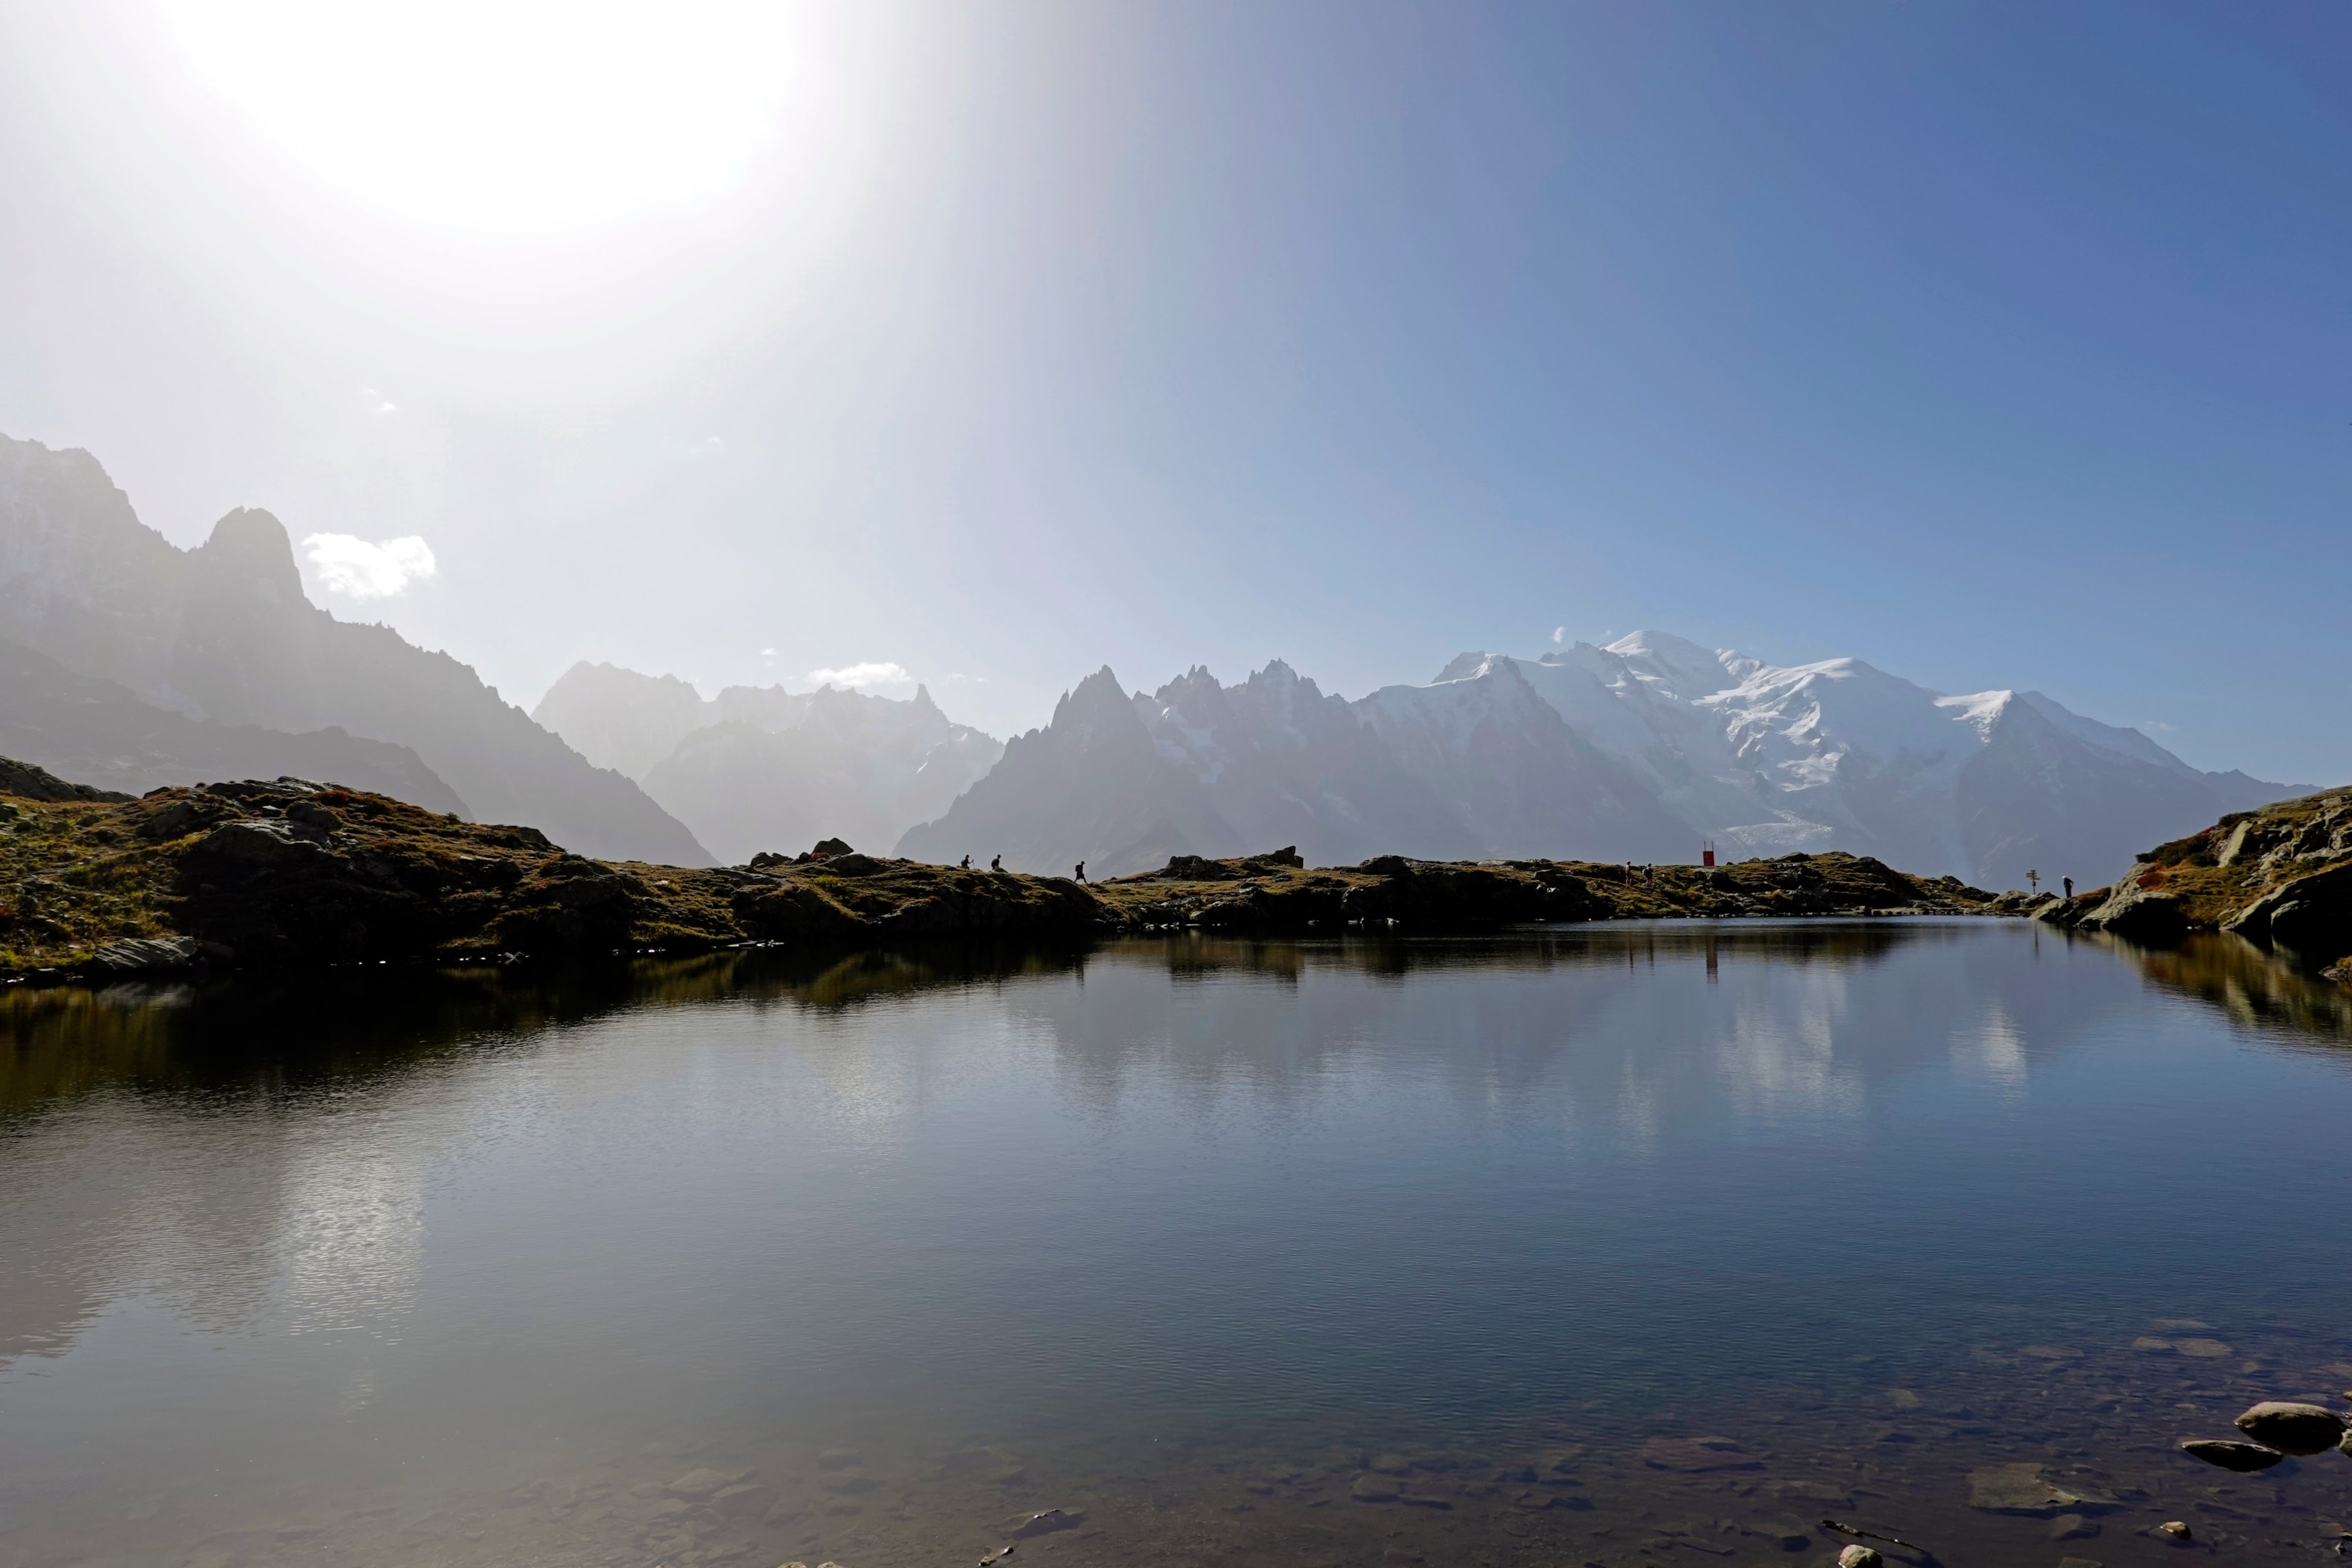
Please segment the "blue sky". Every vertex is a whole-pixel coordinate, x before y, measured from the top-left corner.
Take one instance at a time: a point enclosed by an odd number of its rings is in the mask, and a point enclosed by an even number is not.
[[[2312,784],[2352,779],[2352,633],[2332,603],[2347,569],[2352,348],[2352,15],[2335,5],[1298,5],[910,8],[863,32],[814,23],[794,90],[819,101],[688,194],[519,235],[341,170],[164,47],[136,6],[82,27],[12,22],[0,190],[0,431],[95,450],[152,524],[190,543],[231,505],[269,506],[295,531],[426,539],[439,570],[394,598],[321,601],[453,651],[526,703],[581,656],[719,684],[896,662],[957,715],[1002,731],[1042,722],[1057,693],[1105,661],[1142,687],[1201,662],[1230,679],[1276,656],[1345,694],[1431,676],[1452,654],[1658,626],[1783,663],[1849,653],[1944,690],[2032,687],[2105,721],[2138,724],[2196,763]]]

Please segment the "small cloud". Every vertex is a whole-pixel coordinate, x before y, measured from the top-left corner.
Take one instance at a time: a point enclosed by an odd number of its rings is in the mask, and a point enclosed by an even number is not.
[[[912,683],[913,677],[902,665],[889,660],[860,663],[839,668],[821,668],[808,672],[806,679],[816,685],[835,685],[853,689],[861,689],[866,687]]]
[[[2177,728],[2175,724],[2160,720],[2151,719],[2141,721],[2144,729],[2166,732],[2174,731]]]
[[[433,579],[438,570],[435,557],[422,537],[409,536],[371,542],[345,533],[315,533],[304,538],[304,549],[320,581],[329,591],[360,600],[397,596],[413,582]]]
[[[1550,635],[1550,641],[1555,645],[1559,645],[1564,642],[1566,629],[1564,626],[1555,627]]]
[[[360,395],[373,413],[386,414],[397,411],[397,406],[387,399],[375,388],[364,387],[360,389]]]
[[[777,658],[778,650],[772,647],[759,650],[761,657],[766,660],[772,661]]]
[[[951,672],[943,679],[946,684],[986,684],[985,678],[971,676],[961,672]]]

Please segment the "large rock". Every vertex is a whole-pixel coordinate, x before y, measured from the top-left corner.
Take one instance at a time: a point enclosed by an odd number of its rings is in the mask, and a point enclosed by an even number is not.
[[[2352,952],[2352,863],[2287,881],[2224,920],[2222,927],[2252,939],[2290,949],[2307,957],[2335,957]]]
[[[324,851],[314,837],[295,824],[278,818],[254,818],[226,822],[210,831],[194,850],[206,858],[244,868],[279,868],[323,858]]]
[[[2233,1424],[2256,1443],[2288,1455],[2309,1456],[2337,1447],[2347,1436],[2347,1422],[2342,1415],[2321,1405],[2289,1402],[2262,1402],[2249,1408]]]
[[[2240,1473],[2251,1473],[2270,1468],[2284,1460],[2284,1454],[2259,1445],[2226,1440],[2183,1440],[2179,1445],[2181,1451],[2216,1467]]]
[[[2176,897],[2164,889],[2161,882],[2144,887],[2138,879],[2127,879],[2118,883],[2105,902],[2081,919],[2081,925],[2138,942],[2159,943],[2176,941],[2189,930],[2188,920]]]

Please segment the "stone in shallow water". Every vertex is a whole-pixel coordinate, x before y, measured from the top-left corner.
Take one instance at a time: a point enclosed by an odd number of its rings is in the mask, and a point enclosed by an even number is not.
[[[1392,1453],[1375,1455],[1367,1463],[1367,1468],[1375,1472],[1385,1475],[1402,1475],[1409,1473],[1413,1468],[1412,1461],[1404,1456]]]
[[[2192,1539],[2190,1527],[2184,1521],[2173,1521],[2164,1522],[2157,1527],[2157,1533],[2169,1539],[2179,1541],[2187,1541]]]
[[[2347,1424],[2343,1415],[2323,1406],[2304,1403],[2267,1401],[2253,1405],[2236,1419],[2234,1425],[2254,1442],[2289,1455],[2310,1456],[2338,1446],[2347,1436]]]
[[[1888,1400],[1891,1406],[1897,1411],[1907,1411],[1919,1409],[1923,1402],[1915,1391],[1906,1388],[1895,1388],[1888,1391]]]
[[[2050,1538],[2057,1542],[2092,1538],[2100,1534],[2100,1526],[2079,1513],[2072,1512],[2059,1515],[2051,1521]]]
[[[750,1471],[722,1471],[707,1468],[698,1468],[681,1475],[665,1489],[675,1496],[696,1500],[706,1499],[745,1479]]]
[[[1853,1543],[1843,1548],[1836,1561],[1839,1568],[1884,1568],[1885,1559],[1875,1549],[1858,1543]]]
[[[2207,1463],[2239,1473],[2250,1473],[2269,1468],[2280,1463],[2286,1456],[2270,1448],[2245,1442],[2206,1439],[2183,1441],[2179,1445],[2182,1451]]]
[[[2042,1476],[2039,1466],[2029,1461],[1981,1468],[1969,1473],[1969,1507],[1993,1512],[2049,1516],[2069,1511],[2078,1507],[2084,1500],[2054,1485]]]
[[[1706,1436],[1686,1438],[1655,1438],[1643,1444],[1640,1456],[1650,1468],[1677,1472],[1694,1474],[1760,1469],[1761,1460],[1745,1452],[1736,1441],[1721,1436]]]
[[[2217,1359],[2226,1357],[2232,1353],[2230,1346],[2223,1342],[2208,1338],[2193,1338],[2175,1341],[2175,1349],[2179,1354],[2199,1359]]]
[[[2081,1359],[2083,1352],[2071,1347],[2043,1344],[2021,1346],[2019,1352],[2021,1356],[2048,1361],[2065,1361]]]
[[[1402,1490],[1402,1483],[1387,1476],[1369,1474],[1357,1477],[1350,1489],[1350,1495],[1357,1500],[1366,1502],[1389,1502],[1397,1500]]]
[[[1055,1508],[1031,1514],[1012,1531],[1014,1539],[1025,1539],[1076,1528],[1085,1522],[1087,1516],[1084,1510],[1070,1510]]]

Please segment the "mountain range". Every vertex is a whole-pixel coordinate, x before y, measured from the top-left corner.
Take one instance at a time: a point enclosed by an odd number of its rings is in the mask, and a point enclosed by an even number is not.
[[[129,500],[89,453],[0,437],[0,645],[12,645],[0,668],[10,702],[0,721],[11,754],[70,776],[138,789],[227,777],[318,774],[480,819],[536,826],[562,844],[595,856],[688,865],[709,863],[695,837],[625,776],[593,765],[446,654],[417,649],[387,626],[342,622],[307,600],[286,529],[268,512],[240,508],[221,519],[204,545],[184,552],[138,521]]]
[[[1943,695],[1849,658],[1786,668],[1651,631],[1599,647],[1581,643],[1533,658],[1474,651],[1454,658],[1428,685],[1394,685],[1347,702],[1276,662],[1229,688],[1199,668],[1153,693],[1126,693],[1107,668],[1066,694],[1048,725],[1007,742],[1003,762],[937,821],[909,829],[900,853],[935,859],[1000,853],[1024,869],[1085,862],[1096,875],[1143,869],[1175,853],[1225,854],[1294,843],[1312,863],[1341,863],[1375,850],[1432,858],[1559,856],[1647,862],[1692,860],[1710,842],[1727,858],[1840,849],[1995,889],[2022,884],[2028,871],[2101,881],[2129,865],[2135,851],[2236,810],[2304,792],[2303,787],[2193,769],[2139,732],[2086,720],[2035,691]]]
[[[531,826],[588,855],[696,866],[833,838],[937,861],[1002,855],[1013,868],[1118,875],[1183,855],[1232,856],[1290,845],[1324,865],[1381,856],[1690,860],[1709,842],[1729,858],[1838,848],[1994,889],[2019,885],[2030,868],[2090,884],[2119,873],[2137,849],[2306,788],[2192,769],[2140,732],[2089,720],[2032,690],[1943,695],[1851,658],[1784,667],[1655,631],[1526,657],[1465,652],[1424,684],[1396,684],[1349,700],[1276,660],[1231,687],[1197,668],[1147,694],[1101,668],[1065,694],[1048,724],[1003,743],[947,718],[922,688],[906,700],[845,689],[736,686],[707,700],[687,681],[582,662],[525,714],[450,656],[417,648],[387,626],[342,622],[307,599],[286,530],[267,511],[232,510],[199,548],[183,551],[144,525],[92,456],[0,437],[0,752],[112,789],[288,773],[378,790],[434,810]]]
[[[907,700],[832,687],[797,694],[774,687],[731,686],[707,700],[688,682],[583,661],[572,666],[533,710],[533,717],[594,762],[636,778],[655,801],[689,825],[698,839],[731,864],[779,847],[803,848],[826,836],[879,848],[895,843],[907,827],[945,813],[961,793],[994,768],[1004,748],[992,737],[945,718],[922,686]]]

